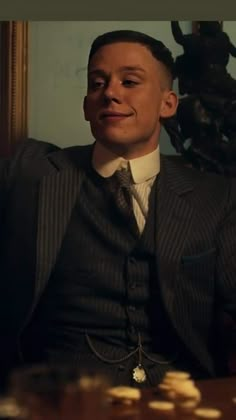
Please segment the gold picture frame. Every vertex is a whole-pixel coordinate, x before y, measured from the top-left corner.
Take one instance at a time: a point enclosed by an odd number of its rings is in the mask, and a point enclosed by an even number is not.
[[[18,143],[27,138],[28,99],[27,78],[28,80],[28,23],[25,21],[2,21],[0,24],[0,58],[1,62],[0,75],[0,156],[7,157],[13,153]]]

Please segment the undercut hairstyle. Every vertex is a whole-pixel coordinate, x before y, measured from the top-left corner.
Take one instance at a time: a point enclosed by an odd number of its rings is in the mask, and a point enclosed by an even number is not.
[[[128,30],[118,30],[107,32],[97,37],[92,43],[89,55],[88,62],[89,67],[92,58],[97,51],[101,48],[106,45],[122,42],[133,43],[137,43],[142,45],[146,47],[151,53],[156,60],[163,65],[168,82],[168,87],[172,87],[175,76],[175,65],[173,57],[169,49],[160,41],[144,33],[138,31]]]

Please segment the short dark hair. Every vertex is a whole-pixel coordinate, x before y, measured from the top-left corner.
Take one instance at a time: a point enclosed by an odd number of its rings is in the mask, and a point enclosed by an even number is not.
[[[169,49],[160,41],[144,33],[138,31],[128,30],[118,30],[114,31],[107,32],[97,37],[92,43],[89,55],[88,64],[90,64],[91,59],[94,54],[102,47],[106,45],[115,43],[120,42],[129,42],[138,43],[147,47],[155,58],[164,65],[171,79],[171,84],[175,76],[175,66],[173,57]]]

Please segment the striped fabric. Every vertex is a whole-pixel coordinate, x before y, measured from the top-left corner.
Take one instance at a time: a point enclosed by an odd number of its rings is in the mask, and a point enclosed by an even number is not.
[[[206,176],[196,171],[182,166],[168,158],[162,157],[160,179],[158,184],[156,237],[157,241],[157,262],[159,271],[160,287],[164,305],[167,310],[174,327],[196,359],[213,374],[214,370],[214,362],[207,344],[210,339],[214,312],[214,301],[216,290],[224,296],[224,301],[235,310],[235,276],[226,274],[225,265],[231,260],[225,257],[231,255],[236,244],[236,235],[233,228],[227,228],[228,223],[232,226],[233,221],[225,219],[225,211],[232,206],[234,195],[229,195],[230,184],[221,177],[210,175]],[[57,190],[51,185],[51,200],[52,208],[48,209],[54,217],[50,219],[44,214],[45,222],[41,226],[47,221],[47,235],[56,241],[54,232],[65,227],[64,217],[59,212],[60,206],[64,205],[71,206],[71,201],[60,203],[55,194]],[[68,179],[70,183],[73,178],[68,178],[67,171],[76,171],[67,164],[67,169],[60,170],[61,183],[64,188],[70,189],[69,185],[61,180]],[[221,252],[216,265],[216,254],[211,254],[212,248],[216,248]],[[47,270],[48,274],[53,267],[52,257],[48,264]],[[197,320],[196,329],[192,326],[192,318]],[[218,230],[219,223],[223,224],[222,233]],[[46,242],[42,235],[41,240],[44,247]],[[220,269],[217,276],[215,271],[216,267]],[[45,197],[43,189],[40,196]],[[48,176],[45,185],[50,182]],[[188,263],[186,257],[191,257]],[[230,266],[234,267],[233,260]],[[61,222],[57,221],[60,216]],[[58,173],[52,176],[57,177]],[[71,209],[66,214],[70,214]],[[234,213],[230,216],[234,218]]]
[[[122,378],[123,384],[132,384],[132,370],[138,365],[138,344],[140,338],[143,350],[141,361],[150,377],[146,385],[156,385],[166,369],[170,369],[171,361],[178,359],[178,347],[169,333],[162,307],[158,304],[160,299],[157,283],[157,268],[155,264],[155,239],[153,234],[155,224],[156,184],[151,192],[150,201],[150,209],[143,235],[130,235],[126,220],[119,213],[115,224],[113,214],[116,204],[106,199],[106,179],[100,179],[94,172],[92,177],[84,177],[79,197],[72,213],[52,275],[31,325],[30,338],[24,354],[27,361],[36,362],[60,360],[74,360],[76,366],[87,370],[94,362],[94,368],[103,368],[105,372],[110,365],[114,365],[114,373],[121,363],[131,360],[129,371]],[[88,339],[85,343],[85,333]]]
[[[142,183],[137,184],[133,184],[132,188],[136,192],[132,194],[133,204],[133,209],[136,220],[140,233],[142,233],[144,229],[148,213],[149,207],[149,197],[152,186],[155,180],[155,177],[152,178]]]
[[[59,245],[61,242],[66,229],[69,218],[75,202],[79,187],[80,180],[78,171],[69,171],[64,174],[62,179],[60,172],[55,177],[43,178],[40,188],[39,195],[43,191],[44,198],[39,201],[38,235],[37,248],[38,264],[36,268],[38,275],[37,289],[34,290],[37,295],[44,288],[42,283],[48,275],[47,271],[50,264],[55,264],[57,255],[59,251]],[[54,208],[55,201],[57,204],[56,213]],[[53,226],[53,230],[49,227]]]
[[[217,316],[220,309],[230,311],[236,318],[236,189],[235,180],[229,180],[213,174],[205,174],[186,167],[177,159],[162,156],[161,167],[158,184],[156,224],[155,235],[157,244],[156,255],[159,274],[159,284],[162,301],[173,327],[187,349],[210,374],[214,374],[214,352],[218,349],[213,344],[217,337]],[[71,213],[75,198],[79,192],[79,179],[84,167],[84,162],[88,162],[91,151],[90,146],[55,152],[44,158],[37,160],[36,156],[24,167],[15,161],[10,168],[11,178],[8,199],[9,206],[6,213],[4,229],[2,266],[4,277],[7,281],[2,282],[0,293],[3,298],[0,307],[0,319],[5,320],[2,329],[6,330],[5,319],[9,320],[11,335],[18,334],[27,317],[31,294],[23,292],[32,290],[35,279],[35,290],[41,293],[39,285],[46,283],[53,269]],[[35,235],[27,236],[24,231],[34,232],[36,216],[38,219],[37,248],[37,264],[35,268]],[[39,195],[39,207],[32,198]],[[14,254],[14,264],[11,263]]]
[[[114,197],[118,209],[120,209],[122,214],[124,215],[128,222],[132,219],[133,215],[132,205],[131,190],[130,192],[131,176],[130,171],[127,169],[119,169],[121,170],[117,170],[111,178],[115,182],[115,186]]]

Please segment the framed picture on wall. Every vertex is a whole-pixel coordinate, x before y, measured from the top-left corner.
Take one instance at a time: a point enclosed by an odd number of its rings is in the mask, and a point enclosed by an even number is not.
[[[24,140],[27,136],[27,84],[28,62],[28,23],[24,21],[0,21],[0,61],[1,65],[0,78],[0,156],[3,157],[11,155],[18,143]]]

